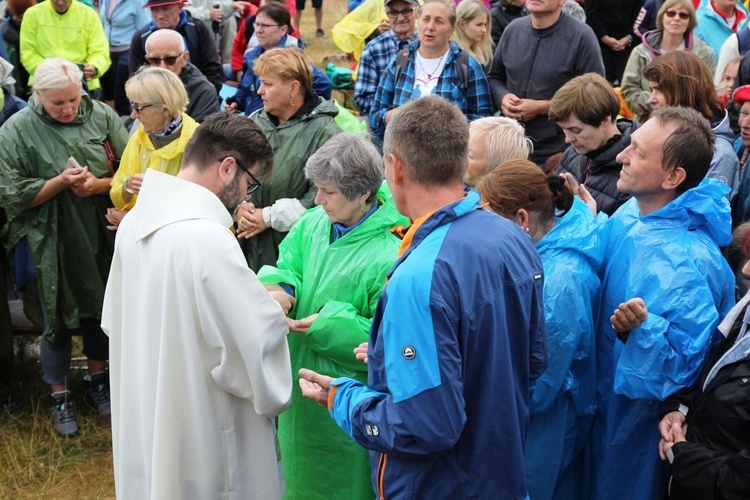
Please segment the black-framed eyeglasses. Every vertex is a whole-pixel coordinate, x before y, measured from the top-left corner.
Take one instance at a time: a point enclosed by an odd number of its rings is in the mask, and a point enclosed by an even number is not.
[[[146,56],[145,59],[150,65],[159,65],[163,60],[169,67],[175,64],[178,58],[180,58],[184,53],[184,51],[179,54],[174,56],[157,57],[155,56]]]
[[[261,183],[239,159],[235,157],[224,157],[218,161],[223,162],[227,158],[233,158],[237,164],[250,178],[252,182],[251,184],[248,184],[246,195],[248,197],[259,188],[261,187]]]
[[[387,10],[386,13],[388,17],[395,19],[400,15],[406,17],[413,13],[416,9],[413,7],[406,7],[400,10],[392,9]]]
[[[155,106],[152,104],[139,105],[135,103],[131,101],[130,103],[134,111],[138,114],[139,114],[143,111],[141,110]]]
[[[255,30],[256,29],[268,29],[274,27],[278,27],[281,25],[277,24],[267,24],[255,22],[254,24],[253,22]]]

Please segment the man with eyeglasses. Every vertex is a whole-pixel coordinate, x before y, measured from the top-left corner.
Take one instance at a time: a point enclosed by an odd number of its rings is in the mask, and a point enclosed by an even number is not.
[[[177,31],[183,38],[190,63],[195,65],[212,84],[216,91],[217,99],[223,83],[223,77],[222,66],[210,28],[203,22],[192,18],[189,12],[183,9],[184,0],[148,0],[144,8],[151,8],[152,22],[135,33],[131,41],[129,69],[131,75],[135,73],[139,67],[147,63],[146,58],[146,41],[156,31],[162,29],[169,29]]]
[[[354,93],[354,100],[358,107],[362,117],[368,115],[373,104],[380,79],[389,63],[394,59],[398,51],[406,47],[417,40],[417,35],[415,27],[418,5],[417,0],[385,0],[385,9],[391,29],[371,41],[364,49],[360,59]]]
[[[263,132],[248,119],[218,113],[208,118],[196,131],[184,151],[182,167],[177,177],[147,169],[137,203],[118,228],[115,253],[104,300],[102,326],[110,341],[113,452],[116,494],[119,499],[174,498],[249,498],[280,499],[283,488],[275,438],[274,418],[289,405],[292,385],[290,358],[286,337],[289,328],[285,316],[294,303],[284,294],[267,292],[250,269],[230,228],[235,207],[260,185],[256,177],[273,167],[273,151]]]
[[[220,112],[220,104],[213,86],[197,67],[189,62],[189,52],[185,49],[183,37],[177,32],[169,29],[162,29],[153,33],[146,41],[146,60],[150,65],[166,69],[178,76],[184,85],[188,96],[189,100],[185,113],[201,124],[209,114]]]

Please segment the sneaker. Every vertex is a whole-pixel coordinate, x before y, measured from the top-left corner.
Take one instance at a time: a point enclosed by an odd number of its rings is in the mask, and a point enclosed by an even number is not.
[[[77,421],[75,409],[71,396],[70,391],[69,390],[58,392],[52,394],[53,405],[52,408],[52,421],[54,429],[60,436],[67,437],[71,437],[77,435],[79,431],[79,427]]]
[[[316,37],[318,38],[322,38],[325,36],[325,32],[321,29],[317,29],[316,32]]]
[[[111,409],[109,388],[107,376],[106,372],[99,372],[84,377],[84,384],[86,388],[86,397],[88,402],[102,415],[108,417],[111,415]]]

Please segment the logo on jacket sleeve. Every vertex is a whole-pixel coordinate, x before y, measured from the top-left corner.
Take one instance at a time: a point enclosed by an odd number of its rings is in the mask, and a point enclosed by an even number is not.
[[[369,436],[373,436],[375,437],[379,436],[380,431],[378,427],[374,425],[366,424],[365,427],[366,434]]]
[[[411,360],[415,358],[416,356],[416,351],[414,347],[410,345],[406,345],[402,350],[402,353],[403,357],[407,360]]]

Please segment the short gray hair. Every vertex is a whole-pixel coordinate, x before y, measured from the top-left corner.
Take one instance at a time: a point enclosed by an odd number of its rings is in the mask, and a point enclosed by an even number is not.
[[[449,185],[456,182],[462,182],[467,165],[468,153],[469,127],[465,116],[456,105],[438,96],[433,95],[414,100],[398,108],[386,128],[383,149],[385,156],[396,155],[403,163],[406,171],[415,182],[424,187]]]
[[[505,162],[514,159],[528,159],[530,153],[533,149],[532,141],[525,136],[525,130],[519,122],[507,117],[483,117],[470,123],[470,134],[479,135],[486,149],[486,156],[488,160],[487,168],[488,172]]]
[[[349,133],[340,133],[330,139],[309,158],[305,167],[305,174],[308,179],[323,183],[332,183],[350,202],[369,191],[368,203],[373,200],[383,180],[383,162],[376,149],[368,139]]]
[[[35,91],[42,92],[52,90],[58,90],[66,88],[72,84],[76,84],[82,88],[83,73],[78,66],[63,58],[48,58],[41,63],[34,74],[34,80],[33,87]]]

